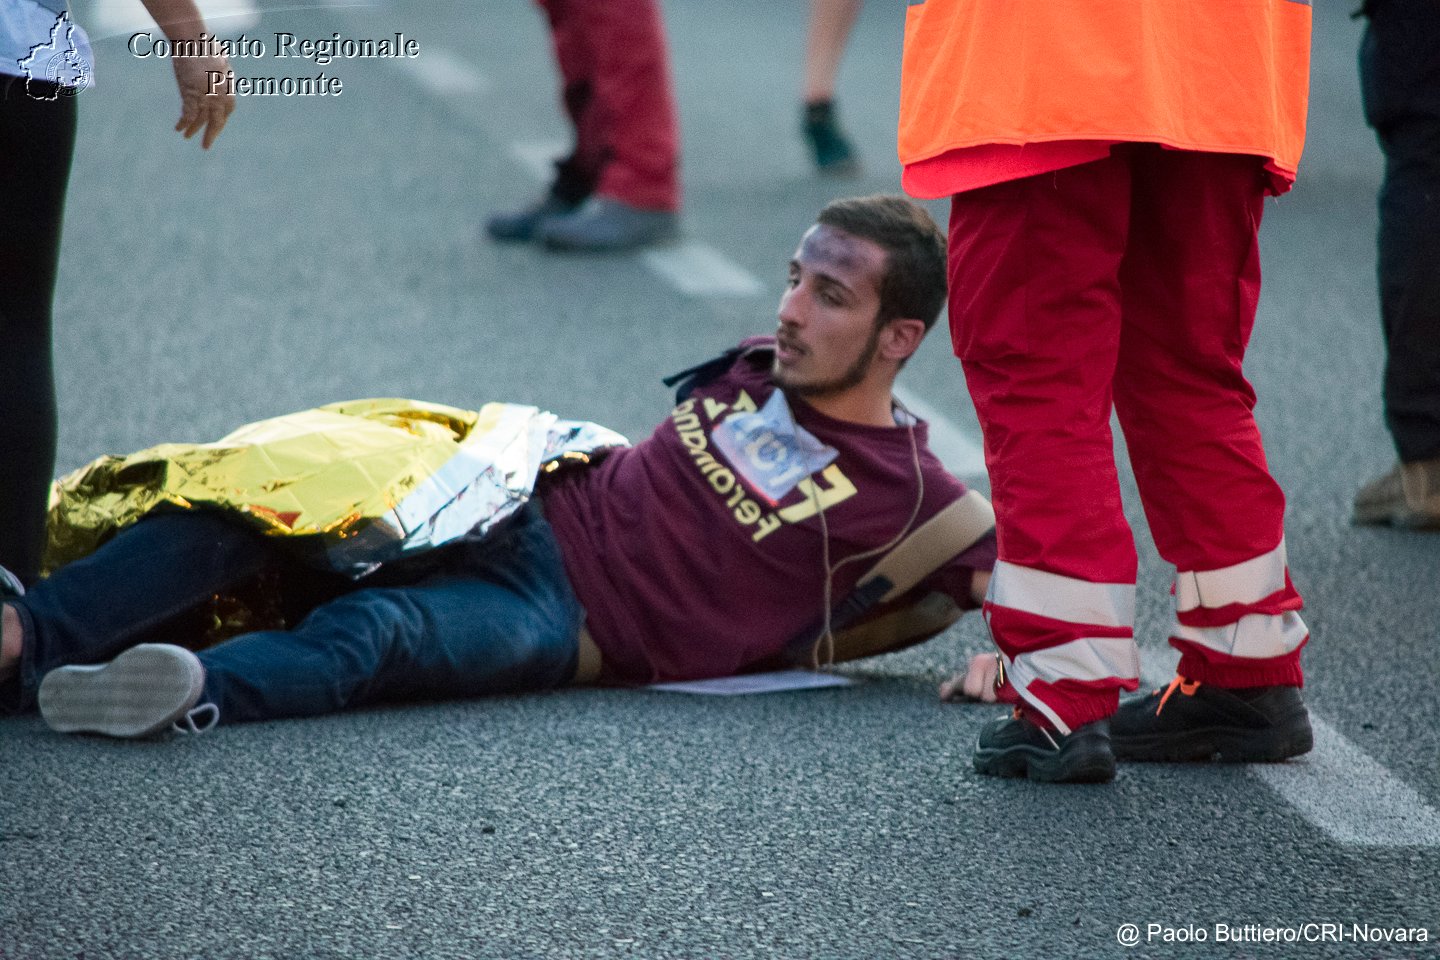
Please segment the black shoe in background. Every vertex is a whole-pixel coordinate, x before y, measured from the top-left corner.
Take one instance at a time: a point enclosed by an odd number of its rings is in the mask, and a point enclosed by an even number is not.
[[[803,112],[802,133],[811,151],[817,170],[822,174],[832,176],[847,176],[859,173],[859,162],[855,150],[840,128],[836,115],[833,101],[828,100],[805,104]]]
[[[1185,680],[1177,676],[1166,690],[1124,702],[1111,720],[1111,742],[1116,758],[1126,761],[1181,762],[1214,760],[1233,763],[1278,762],[1310,751],[1314,742],[1307,711],[1297,686],[1272,686],[1249,688],[1225,688]]]
[[[1114,779],[1116,771],[1115,757],[1111,750],[1108,720],[1096,721],[1078,728],[1067,734],[1040,727],[1018,711],[1010,717],[992,722],[982,730],[973,758],[975,771],[985,775],[1003,777],[1026,777],[1037,781],[1063,783],[1105,783]]]

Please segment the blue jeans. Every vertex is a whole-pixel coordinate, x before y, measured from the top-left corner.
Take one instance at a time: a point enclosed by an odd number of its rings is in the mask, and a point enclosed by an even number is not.
[[[260,535],[222,516],[200,512],[159,515],[128,528],[94,554],[62,569],[13,604],[24,626],[26,640],[19,673],[0,690],[0,707],[13,711],[32,707],[40,680],[48,670],[67,664],[104,662],[139,642],[193,640],[168,632],[199,604],[269,572],[277,576],[283,592],[321,598],[292,629],[245,633],[198,653],[207,673],[203,700],[219,706],[221,723],[317,715],[350,707],[389,701],[458,698],[552,688],[568,683],[575,673],[583,611],[568,582],[553,531],[533,502],[485,540],[454,544],[416,562],[405,561],[359,583],[307,570]]]

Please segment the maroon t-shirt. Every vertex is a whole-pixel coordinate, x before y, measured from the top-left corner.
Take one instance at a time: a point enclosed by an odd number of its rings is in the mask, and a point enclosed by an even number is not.
[[[825,577],[822,524],[810,490],[818,491],[829,542],[833,603],[844,598],[881,555],[846,564],[845,559],[887,544],[901,532],[915,507],[918,486],[909,428],[871,426],[837,420],[777,391],[769,378],[768,350],[758,357],[739,356],[724,375],[694,390],[645,441],[607,456],[598,466],[565,476],[544,494],[545,513],[556,534],[570,581],[587,612],[587,624],[603,658],[607,683],[639,684],[730,675],[771,659],[823,618]],[[926,448],[926,424],[914,425],[924,492],[915,527],[966,492]],[[988,538],[932,575],[918,590],[941,590],[967,609],[972,568],[988,569],[994,562],[993,538]],[[754,338],[743,346],[772,344],[771,338]]]

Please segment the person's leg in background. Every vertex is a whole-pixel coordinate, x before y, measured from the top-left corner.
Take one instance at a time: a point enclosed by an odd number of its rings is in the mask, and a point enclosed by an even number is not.
[[[52,304],[57,276],[65,196],[73,151],[76,123],[75,97],[60,95],[49,101],[27,95],[25,79],[0,75],[0,562],[29,586],[38,578],[44,544],[47,501],[55,464],[57,415],[52,349]],[[31,90],[56,90],[53,86],[35,83]]]
[[[1244,762],[1283,759],[1311,749],[1311,731],[1298,688],[1303,682],[1299,652],[1309,638],[1287,567],[1283,521],[1285,498],[1269,471],[1254,414],[1255,392],[1241,371],[1261,288],[1258,230],[1263,213],[1264,183],[1261,164],[1253,157],[1132,147],[1133,202],[1128,250],[1120,271],[1124,321],[1113,395],[1146,514],[1159,554],[1177,569],[1171,644],[1181,651],[1178,682],[1167,692],[1127,703],[1112,721],[1112,744],[1119,759],[1159,760],[1221,759]]]
[[[541,241],[547,248],[599,252],[618,251],[668,240],[677,235],[680,200],[678,122],[661,11],[657,0],[539,0],[547,17],[562,87],[562,101],[574,130],[575,144],[570,156],[557,163],[557,177],[543,199],[516,212],[493,216],[487,223],[488,234],[500,241]]]
[[[863,6],[863,0],[811,0],[807,30],[802,115],[802,131],[818,171],[827,175],[849,175],[859,172],[859,162],[852,145],[840,127],[835,106],[835,87],[838,70],[855,23]]]
[[[1373,126],[1385,156],[1385,173],[1379,196],[1378,283],[1386,356],[1383,391],[1385,418],[1400,460],[1390,471],[1362,487],[1354,499],[1354,523],[1391,525],[1440,530],[1440,6],[1428,0],[1390,0],[1373,4],[1360,55],[1361,85],[1367,121]]]
[[[547,19],[556,65],[560,75],[562,105],[572,126],[574,141],[571,153],[555,163],[557,174],[541,200],[513,212],[494,215],[487,221],[486,230],[497,241],[532,241],[542,221],[573,212],[592,195],[610,153],[607,137],[607,122],[595,98],[593,37],[578,27],[579,20],[572,11],[585,0],[537,0]]]
[[[1111,385],[1119,348],[1122,309],[1118,273],[1127,242],[1130,196],[1129,167],[1121,156],[955,195],[950,222],[950,319],[954,344],[982,427],[996,513],[999,556],[984,613],[1005,667],[1000,699],[1018,703],[1023,716],[994,724],[982,733],[975,764],[980,772],[1052,780],[1109,780],[1115,771],[1103,722],[1117,707],[1119,691],[1138,686],[1138,659],[1133,640],[1134,590],[1137,563],[1133,539],[1123,513],[1110,429]]]
[[[590,108],[598,112],[607,153],[592,197],[575,212],[546,220],[537,230],[538,238],[550,249],[600,252],[617,251],[667,241],[678,235],[681,198],[679,175],[679,127],[662,12],[658,0],[592,0],[567,4],[564,29],[584,38],[585,70],[590,79]]]

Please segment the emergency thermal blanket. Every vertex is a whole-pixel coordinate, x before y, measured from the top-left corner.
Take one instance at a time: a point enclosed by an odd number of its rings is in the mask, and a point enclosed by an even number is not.
[[[291,538],[301,553],[321,566],[357,578],[394,559],[429,550],[474,531],[482,535],[529,500],[540,472],[629,442],[622,435],[592,423],[564,420],[531,406],[488,402],[476,412],[407,399],[366,399],[338,403],[249,424],[212,443],[159,445],[125,456],[104,456],[55,482],[51,493],[45,570],[50,571],[90,553],[120,529],[159,509],[217,509],[239,517],[270,537]]]

